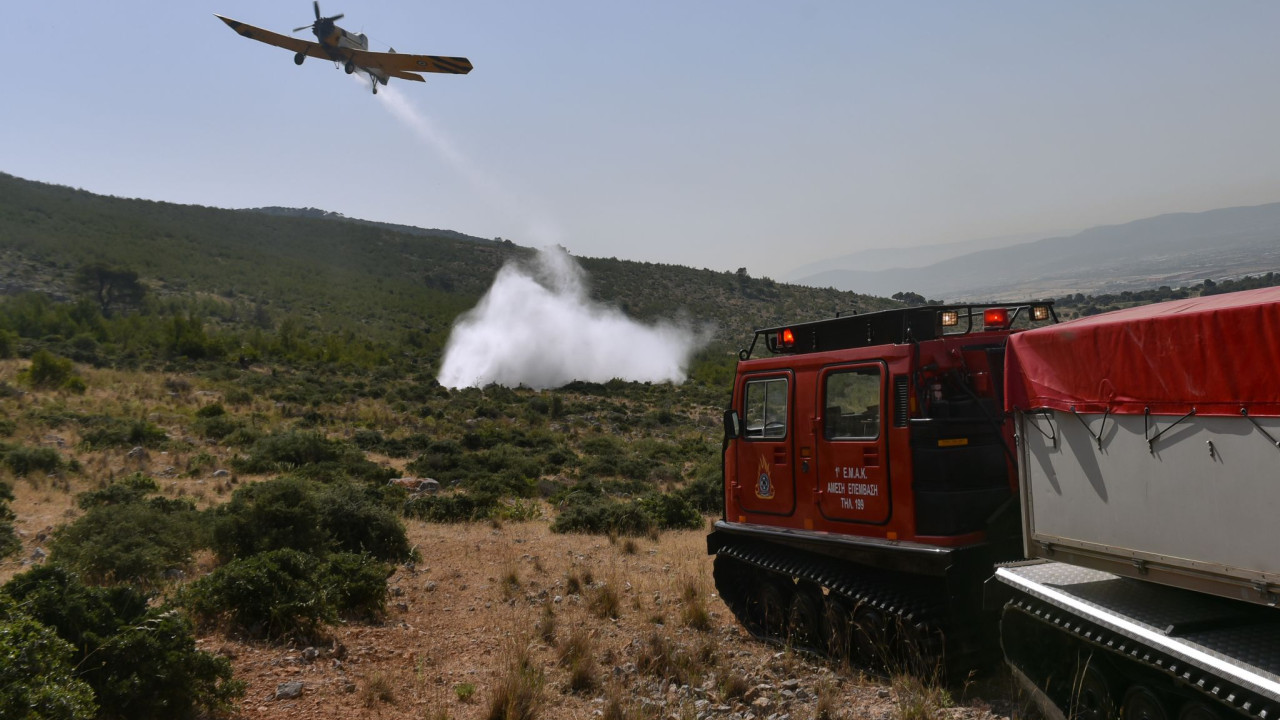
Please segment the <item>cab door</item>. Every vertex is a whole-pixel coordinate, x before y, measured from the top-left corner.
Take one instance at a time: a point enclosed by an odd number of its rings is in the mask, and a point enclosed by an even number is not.
[[[831,520],[883,525],[889,521],[891,510],[885,415],[886,380],[887,370],[882,362],[829,366],[821,372],[818,387],[819,426],[821,430],[816,440],[819,509],[824,517]]]
[[[794,386],[794,379],[790,372],[745,376],[739,394],[740,405],[737,409],[742,419],[742,433],[736,444],[736,474],[733,487],[740,507],[749,512],[783,515],[793,514],[795,507],[795,487],[792,448],[794,431],[791,426]]]

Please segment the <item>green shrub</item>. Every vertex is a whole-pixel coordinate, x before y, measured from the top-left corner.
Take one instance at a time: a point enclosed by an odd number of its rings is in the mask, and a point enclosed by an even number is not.
[[[306,465],[338,461],[342,455],[341,446],[317,433],[292,431],[263,437],[250,448],[248,457],[238,460],[236,464],[239,471],[252,473],[284,472]]]
[[[15,601],[0,593],[0,717],[9,718],[61,720],[88,720],[97,714],[91,687],[76,676],[71,662],[76,649],[53,630],[19,611]]]
[[[559,512],[550,529],[555,533],[576,532],[596,534],[642,535],[657,529],[697,528],[702,524],[702,515],[688,500],[679,494],[650,492],[638,499],[620,499],[607,494],[602,484],[590,479],[556,494],[552,499],[559,505]]]
[[[224,414],[208,416],[202,416],[198,416],[192,427],[193,431],[204,439],[216,441],[223,441],[237,431],[244,427],[243,423],[232,416]]]
[[[97,416],[80,419],[83,426],[81,433],[81,441],[88,449],[101,449],[117,447],[131,447],[140,446],[156,448],[168,439],[164,430],[147,421],[139,419],[130,420],[104,416]]]
[[[493,495],[459,492],[430,495],[425,495],[410,499],[405,503],[404,512],[406,516],[431,522],[446,523],[474,521],[491,517],[498,509],[497,497]]]
[[[382,493],[377,489],[344,482],[323,485],[297,478],[286,477],[244,486],[236,490],[230,501],[215,511],[212,547],[223,562],[267,551],[288,548],[319,556],[331,552],[367,553],[380,560],[401,561],[410,559],[413,554],[402,523],[384,503]]]
[[[7,446],[0,445],[3,463],[16,476],[23,477],[38,472],[53,474],[62,470],[67,464],[62,455],[52,448],[31,448],[24,446]]]
[[[341,617],[356,619],[378,619],[384,614],[388,566],[366,555],[341,553],[318,557],[290,549],[279,549],[232,561],[188,586],[184,600],[195,615],[206,621],[220,621],[251,636],[272,639],[313,639],[322,624],[334,622]]]
[[[376,489],[344,483],[323,487],[317,498],[320,514],[319,525],[327,533],[333,550],[350,553],[365,553],[383,561],[404,561],[412,558],[413,554],[403,523],[390,509],[380,504],[380,495]]]
[[[706,463],[696,468],[693,474],[693,478],[679,491],[680,496],[701,513],[717,513],[723,511],[724,491],[720,468],[712,463]]]
[[[653,493],[642,497],[639,501],[640,506],[660,529],[693,529],[702,526],[702,517],[699,511],[685,499],[677,494],[665,493]]]
[[[73,364],[71,360],[57,356],[46,350],[40,349],[31,356],[31,363],[27,369],[19,373],[19,379],[36,389],[56,389],[61,388],[74,378],[78,380],[73,372]]]
[[[382,446],[386,439],[382,433],[376,430],[364,429],[357,429],[354,434],[353,439],[354,444],[360,449],[366,451],[377,450]]]
[[[462,466],[464,450],[458,442],[451,440],[439,440],[431,443],[419,458],[411,462],[407,467],[407,471],[419,476],[425,476],[440,479],[452,479],[446,474]]]
[[[262,432],[255,428],[243,425],[239,425],[234,431],[219,439],[222,443],[228,446],[234,446],[239,447],[250,446],[259,441],[263,437]]]
[[[16,421],[10,418],[0,418],[0,437],[8,437],[13,435],[17,429],[17,425]],[[0,397],[3,397],[3,387],[0,387]]]
[[[321,561],[312,555],[292,549],[278,549],[234,560],[190,584],[187,589],[186,604],[195,616],[207,622],[221,621],[253,637],[276,639],[292,637],[302,639],[314,637],[320,625],[337,619],[334,607],[325,601],[319,569]]]
[[[209,418],[222,416],[226,414],[225,408],[219,403],[212,403],[198,409],[195,413],[196,418]]]
[[[16,517],[8,505],[14,498],[11,488],[6,484],[0,482],[0,558],[7,557],[21,549],[21,542],[16,533],[13,522]]]
[[[241,388],[234,388],[224,392],[224,398],[228,404],[237,406],[248,405],[252,403],[252,394],[248,391]]]
[[[390,570],[389,566],[368,555],[351,553],[334,553],[327,558],[322,569],[326,599],[331,602],[340,616],[349,619],[371,621],[379,620],[385,614],[386,582]]]
[[[89,581],[98,583],[125,582],[147,586],[162,582],[167,571],[189,567],[194,551],[205,544],[206,536],[199,516],[188,502],[156,498],[161,502],[142,502],[140,496],[120,504],[90,506],[87,512],[75,521],[58,529],[51,543],[51,560],[79,571]]]
[[[292,549],[317,555],[327,551],[329,539],[320,523],[320,511],[311,482],[295,478],[280,478],[240,487],[234,492],[230,501],[215,510],[212,548],[222,562],[249,557],[258,553],[283,549]]]
[[[148,494],[158,492],[159,488],[154,479],[141,473],[135,473],[110,483],[103,489],[82,493],[77,496],[77,505],[82,509],[88,510],[94,507],[105,505],[115,505],[141,501]]]
[[[72,659],[77,675],[91,686],[102,716],[138,718],[186,718],[234,709],[233,700],[243,693],[243,684],[233,680],[229,660],[197,650],[191,624],[180,612],[168,607],[149,608],[146,596],[127,586],[97,588],[84,585],[75,575],[55,565],[45,565],[17,576],[2,588],[5,595],[22,605],[33,618],[54,630],[76,650]]]
[[[569,496],[551,526],[551,531],[559,533],[576,532],[594,534],[641,535],[647,533],[656,526],[653,520],[636,502],[619,500],[606,496],[595,496],[584,493]]]
[[[340,442],[330,440],[318,433],[299,431],[290,431],[260,437],[249,449],[247,457],[238,457],[231,463],[239,472],[250,473],[292,472],[303,476],[316,478],[345,477],[383,483],[397,474],[393,469],[381,467],[365,459],[361,452]]]

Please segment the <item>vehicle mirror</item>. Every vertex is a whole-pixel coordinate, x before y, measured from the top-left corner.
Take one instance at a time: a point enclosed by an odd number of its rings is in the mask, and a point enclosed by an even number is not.
[[[726,439],[732,440],[740,437],[741,433],[740,418],[735,410],[727,410],[724,414],[723,422]]]

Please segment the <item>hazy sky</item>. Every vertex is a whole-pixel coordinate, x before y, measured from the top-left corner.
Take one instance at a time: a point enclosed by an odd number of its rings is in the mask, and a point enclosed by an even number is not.
[[[507,238],[524,245],[562,244],[575,255],[617,257],[781,277],[800,264],[865,248],[927,244],[1122,222],[1161,213],[1280,201],[1280,2],[1025,2],[902,2],[706,0],[486,1],[326,0],[324,14],[347,13],[340,26],[370,35],[372,49],[470,57],[476,69],[468,76],[429,76],[426,84],[395,81],[376,97],[331,63],[311,59],[297,68],[289,52],[239,37],[212,13],[283,33],[314,18],[308,0],[60,1],[5,4],[7,70],[0,113],[0,172],[118,196],[227,207],[275,205],[322,208],[351,216]]]

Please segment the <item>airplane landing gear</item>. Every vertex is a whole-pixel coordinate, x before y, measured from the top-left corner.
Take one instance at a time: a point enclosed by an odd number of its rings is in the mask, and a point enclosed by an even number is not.
[[[294,55],[294,61],[296,65],[302,65],[304,60],[306,56],[305,53],[300,52]]]
[[[372,84],[372,92],[375,96],[376,95],[378,91],[378,84],[376,80],[374,80]]]
[[[354,72],[355,68],[353,61],[348,60],[345,64],[344,69],[347,74],[351,74]]]

